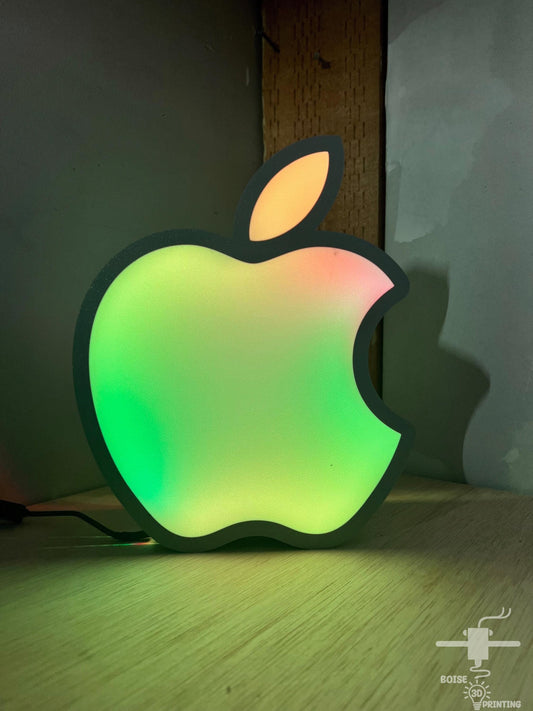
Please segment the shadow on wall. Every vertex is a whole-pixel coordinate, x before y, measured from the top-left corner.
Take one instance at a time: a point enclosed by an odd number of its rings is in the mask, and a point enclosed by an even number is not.
[[[386,337],[394,344],[394,355],[390,354],[385,372],[385,389],[387,405],[412,423],[416,429],[416,439],[406,467],[407,473],[461,482],[465,481],[463,466],[463,445],[470,420],[480,403],[488,392],[490,380],[488,374],[476,363],[462,354],[442,345],[440,335],[447,312],[449,293],[448,278],[445,272],[416,268],[406,271],[410,284],[410,291],[407,297],[394,308],[394,318],[386,322]]]

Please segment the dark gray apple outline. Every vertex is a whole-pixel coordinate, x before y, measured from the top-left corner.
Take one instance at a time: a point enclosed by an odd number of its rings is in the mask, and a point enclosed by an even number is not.
[[[73,369],[75,393],[82,423],[94,457],[112,490],[125,508],[150,536],[165,547],[183,552],[199,552],[213,549],[240,538],[255,536],[273,538],[297,548],[325,548],[340,545],[355,534],[385,499],[404,465],[415,434],[411,425],[389,410],[373,388],[368,367],[368,350],[375,327],[389,309],[407,294],[409,286],[407,277],[397,264],[381,249],[359,238],[341,233],[321,231],[317,229],[336,198],[342,179],[344,158],[341,138],[335,136],[319,136],[300,141],[278,152],[257,171],[247,185],[237,207],[233,239],[227,240],[218,235],[191,229],[171,230],[153,234],[139,240],[119,252],[100,272],[89,289],[82,304],[75,330],[73,350]],[[346,523],[334,530],[323,534],[309,534],[269,521],[245,521],[236,523],[204,536],[184,537],[173,533],[161,525],[140,502],[127,485],[115,464],[100,429],[91,392],[89,376],[89,342],[96,311],[107,289],[118,275],[132,262],[151,251],[179,244],[203,246],[248,263],[257,263],[272,259],[292,251],[316,246],[343,249],[362,256],[375,264],[390,278],[394,286],[375,303],[364,317],[355,335],[353,361],[355,383],[367,407],[386,425],[400,434],[400,440],[390,463],[376,487],[362,507]],[[329,151],[329,170],[323,191],[311,211],[298,225],[281,235],[265,241],[250,241],[248,231],[253,208],[264,187],[284,167],[303,156],[320,151]]]

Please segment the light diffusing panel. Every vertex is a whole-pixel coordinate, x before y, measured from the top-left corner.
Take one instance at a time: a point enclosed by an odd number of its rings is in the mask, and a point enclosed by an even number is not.
[[[185,551],[206,550],[247,535],[269,536],[303,548],[336,545],[352,534],[386,495],[403,462],[411,435],[408,425],[387,410],[373,389],[368,374],[368,345],[373,329],[386,309],[408,290],[402,271],[380,250],[351,236],[316,230],[338,190],[342,171],[340,140],[329,136],[296,143],[270,160],[253,178],[239,203],[233,241],[191,229],[160,233],[133,244],[104,268],[87,295],[78,322],[74,353],[75,382],[82,419],[96,458],[115,493],[150,535],[167,547]]]

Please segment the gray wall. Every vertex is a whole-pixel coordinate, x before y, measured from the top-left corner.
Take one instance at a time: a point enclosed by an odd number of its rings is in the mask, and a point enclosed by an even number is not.
[[[526,0],[390,0],[387,95],[387,216],[386,249],[408,273],[412,286],[410,295],[385,320],[384,397],[388,405],[412,421],[419,432],[408,469],[413,473],[533,494],[533,80],[533,4]]]
[[[157,0],[96,0],[90,3],[67,0],[7,0],[0,7],[1,133],[2,184],[0,194],[1,273],[1,366],[0,496],[30,503],[104,484],[84,437],[75,405],[71,372],[72,335],[80,304],[95,274],[118,250],[142,236],[165,229],[192,226],[230,235],[234,209],[243,186],[262,161],[260,58],[256,37],[257,9],[254,0],[233,0],[192,2]]]

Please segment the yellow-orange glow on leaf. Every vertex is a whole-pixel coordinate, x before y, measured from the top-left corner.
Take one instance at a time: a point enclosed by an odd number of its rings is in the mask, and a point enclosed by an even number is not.
[[[324,188],[329,168],[329,153],[325,150],[300,157],[282,169],[269,181],[261,193],[256,203],[251,216],[249,234],[252,241],[266,240],[283,234],[297,225],[308,215],[318,200]]]

